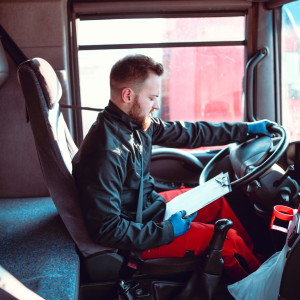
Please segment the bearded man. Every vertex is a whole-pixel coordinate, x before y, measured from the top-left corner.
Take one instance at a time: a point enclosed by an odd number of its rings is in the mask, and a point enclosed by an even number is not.
[[[233,221],[233,229],[229,230],[223,249],[224,268],[227,273],[237,280],[241,279],[257,269],[260,265],[252,253],[253,245],[250,238],[223,197],[198,212],[188,218],[183,218],[183,212],[176,213],[168,220],[161,222],[165,208],[165,203],[177,195],[186,191],[185,189],[157,194],[154,189],[154,180],[150,174],[150,166],[152,145],[179,148],[198,148],[202,146],[213,146],[246,141],[248,133],[261,133],[269,135],[266,126],[268,121],[252,123],[223,123],[217,124],[206,122],[165,122],[158,118],[151,117],[152,112],[159,109],[158,99],[161,89],[161,76],[163,72],[163,66],[152,59],[143,55],[133,55],[121,59],[112,67],[110,75],[111,98],[107,107],[98,116],[73,160],[73,174],[76,180],[80,196],[80,201],[89,232],[94,241],[100,245],[121,250],[140,251],[142,259],[165,257],[183,257],[187,251],[193,251],[195,256],[203,254],[213,234],[213,221],[224,217]],[[142,220],[136,220],[138,201],[140,193],[143,198],[142,205]],[[181,98],[177,105],[185,105]]]

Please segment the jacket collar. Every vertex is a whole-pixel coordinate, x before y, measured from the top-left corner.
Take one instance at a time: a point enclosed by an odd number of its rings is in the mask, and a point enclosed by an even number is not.
[[[104,112],[111,116],[113,119],[122,124],[131,131],[134,131],[142,128],[142,125],[138,122],[129,117],[126,113],[119,108],[110,100],[108,105],[105,109]]]

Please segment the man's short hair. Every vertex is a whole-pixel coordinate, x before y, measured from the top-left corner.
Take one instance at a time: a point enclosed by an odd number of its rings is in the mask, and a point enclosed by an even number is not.
[[[137,93],[139,93],[142,85],[149,76],[149,72],[152,72],[159,76],[163,75],[163,68],[162,64],[156,62],[151,58],[147,56],[139,54],[134,55],[129,55],[121,59],[115,63],[111,70],[110,75],[110,86],[112,90],[119,91],[126,87],[130,87]]]

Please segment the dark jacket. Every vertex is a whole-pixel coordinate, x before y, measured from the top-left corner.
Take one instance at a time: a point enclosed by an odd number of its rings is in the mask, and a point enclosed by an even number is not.
[[[179,148],[197,148],[202,146],[223,145],[237,141],[244,141],[247,134],[247,124],[243,123],[230,124],[226,123],[217,124],[205,122],[165,122],[158,118],[152,118],[152,123],[147,131],[143,131],[140,124],[131,118],[110,101],[108,106],[98,116],[97,120],[90,129],[73,161],[73,174],[76,180],[80,196],[80,203],[88,225],[88,229],[94,241],[100,245],[119,249],[132,250],[145,250],[161,246],[170,243],[174,240],[174,232],[172,223],[168,220],[161,223],[149,221],[144,224],[135,222],[139,190],[139,186],[141,179],[141,157],[143,157],[144,173],[144,185],[143,210],[156,201],[161,201],[165,203],[164,199],[154,191],[154,181],[150,174],[150,166],[152,145]],[[138,131],[142,141],[141,145],[136,131]]]

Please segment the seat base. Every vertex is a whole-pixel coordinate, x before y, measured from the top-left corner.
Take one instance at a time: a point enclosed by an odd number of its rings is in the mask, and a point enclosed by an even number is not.
[[[90,282],[114,281],[120,279],[119,273],[121,268],[125,261],[124,257],[116,253],[107,251],[95,254],[86,258],[84,258],[79,254],[81,258],[81,263],[84,267],[86,272],[85,277],[88,277],[83,281]],[[175,274],[192,271],[199,267],[202,260],[202,257],[184,257],[182,258],[161,258],[145,260],[144,262],[138,265],[138,272],[139,276],[146,274],[151,277],[158,277],[162,278],[169,277]]]
[[[165,277],[167,276],[157,276],[151,278],[149,275],[138,275],[125,283],[130,284],[133,288],[133,295],[136,296],[137,292],[139,292],[139,297],[135,297],[139,300],[173,300],[183,287],[185,283],[189,278],[192,272],[188,272]],[[115,281],[111,281],[107,282],[89,283],[80,285],[80,300],[98,300],[100,296],[101,299],[112,300],[120,299],[118,295],[117,286]],[[224,274],[223,274],[213,299],[216,300],[234,300],[234,299],[227,290],[227,285],[231,284],[234,282]]]

